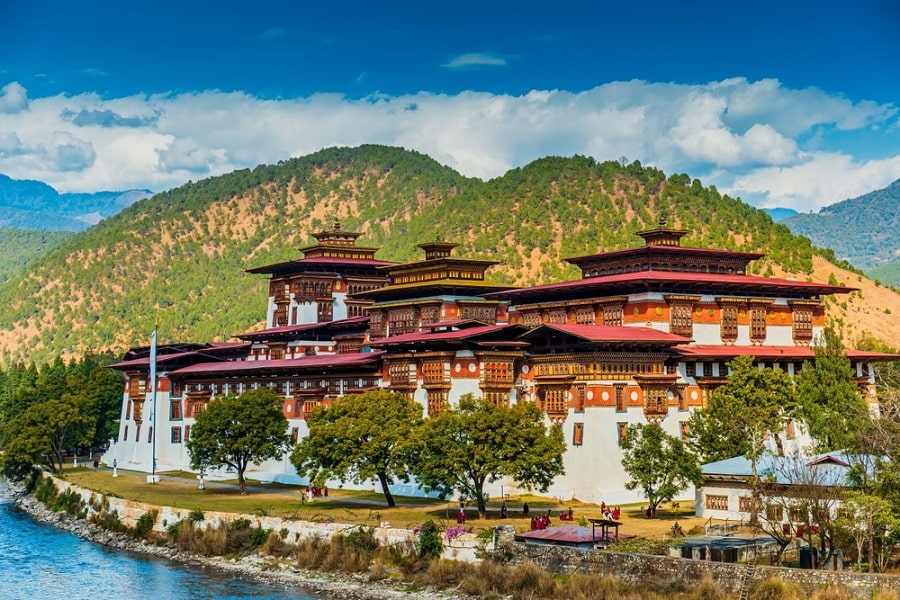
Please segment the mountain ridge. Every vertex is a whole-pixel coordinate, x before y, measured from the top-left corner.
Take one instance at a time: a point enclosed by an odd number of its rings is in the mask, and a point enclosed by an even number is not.
[[[87,230],[76,234],[31,266],[29,272],[0,285],[0,351],[5,361],[22,359],[45,360],[57,353],[67,355],[144,345],[152,330],[159,328],[161,341],[218,341],[260,326],[266,311],[267,281],[245,270],[300,257],[298,250],[312,242],[312,234],[340,221],[345,230],[361,232],[364,246],[380,247],[377,257],[386,260],[421,260],[418,244],[439,239],[460,244],[455,255],[501,261],[487,274],[494,282],[520,285],[579,278],[578,270],[561,259],[640,244],[636,232],[654,227],[663,213],[671,226],[689,230],[684,244],[768,253],[753,265],[754,273],[812,279],[819,260],[809,240],[795,235],[762,212],[682,174],[669,175],[638,163],[598,162],[588,157],[547,157],[488,181],[465,177],[421,153],[384,146],[362,146],[354,148],[330,148],[302,157],[190,183],[136,202]],[[890,312],[879,312],[859,297],[862,315],[898,326],[900,295],[886,289]],[[847,321],[848,338],[876,328],[852,323],[838,298],[828,309]],[[834,273],[818,276],[852,278],[834,267]]]
[[[780,221],[794,233],[808,237],[818,246],[832,249],[837,257],[866,272],[900,261],[900,178],[886,187],[824,207],[816,213],[801,213]]]

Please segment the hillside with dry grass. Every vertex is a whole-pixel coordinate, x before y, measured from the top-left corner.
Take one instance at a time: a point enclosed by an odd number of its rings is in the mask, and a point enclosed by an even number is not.
[[[858,274],[826,262],[807,240],[772,222],[766,214],[682,174],[668,175],[639,163],[597,162],[587,157],[548,157],[487,182],[464,177],[424,155],[397,148],[366,146],[355,148],[332,148],[304,157],[187,184],[141,201],[71,239],[29,267],[29,272],[0,285],[0,353],[4,362],[23,359],[43,362],[57,354],[71,356],[147,344],[155,327],[162,342],[222,340],[260,326],[266,310],[267,279],[246,273],[247,269],[299,257],[298,249],[314,242],[312,235],[339,220],[345,229],[362,232],[361,244],[380,248],[379,259],[403,261],[421,259],[417,244],[438,239],[459,243],[457,255],[501,261],[488,275],[495,281],[522,285],[577,278],[579,273],[562,258],[628,247],[640,242],[634,233],[654,227],[662,214],[672,226],[689,231],[684,245],[764,252],[767,257],[754,263],[754,273],[845,284],[860,289],[849,297],[829,300],[828,311],[851,345],[865,331],[895,347],[894,332],[900,330],[900,296],[893,289],[878,286]]]

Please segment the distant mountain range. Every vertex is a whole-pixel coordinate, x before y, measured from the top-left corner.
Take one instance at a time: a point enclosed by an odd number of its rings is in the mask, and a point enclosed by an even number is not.
[[[884,188],[822,208],[818,213],[800,213],[780,220],[792,233],[808,237],[818,247],[832,249],[836,257],[867,273],[871,278],[894,285],[900,284],[900,209],[900,179]]]
[[[763,208],[762,210],[768,214],[776,224],[798,214],[796,210],[788,208]]]
[[[104,191],[92,193],[60,193],[52,187],[43,182],[32,180],[16,180],[0,173],[0,228],[53,231],[82,231],[139,200],[153,195],[150,190]]]
[[[152,195],[149,190],[103,191],[94,193],[59,193],[52,187],[43,182],[32,180],[16,180],[0,173],[0,283],[24,271],[31,262],[50,252],[77,232],[85,230],[137,201]]]

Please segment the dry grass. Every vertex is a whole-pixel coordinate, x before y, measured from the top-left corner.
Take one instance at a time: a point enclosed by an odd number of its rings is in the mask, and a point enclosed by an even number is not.
[[[395,497],[400,506],[390,508],[385,506],[383,495],[368,491],[329,489],[329,497],[300,504],[300,488],[276,484],[252,483],[249,493],[242,496],[235,489],[208,482],[205,490],[199,490],[193,474],[186,473],[162,474],[159,484],[147,484],[145,474],[119,471],[119,477],[113,478],[110,470],[82,467],[65,469],[66,480],[104,495],[123,498],[155,505],[194,510],[260,515],[321,522],[325,520],[361,525],[376,526],[383,521],[389,521],[394,528],[413,528],[429,520],[445,525],[454,524],[459,505],[450,502],[420,498]],[[555,516],[562,510],[573,509],[577,525],[581,518],[601,518],[600,506],[577,501],[560,502],[555,499],[536,496],[523,496],[507,501],[509,519],[500,519],[500,502],[489,502],[487,518],[480,519],[473,508],[468,508],[467,527],[477,533],[501,524],[515,526],[518,532],[529,529],[530,518],[521,515],[521,502],[528,502],[532,515],[551,510],[554,525],[561,524]],[[674,511],[666,505],[660,507],[654,520],[644,517],[641,505],[622,506],[620,533],[652,538],[666,537],[677,521],[685,532],[701,524],[703,520],[693,517],[693,502],[680,501],[681,508]]]

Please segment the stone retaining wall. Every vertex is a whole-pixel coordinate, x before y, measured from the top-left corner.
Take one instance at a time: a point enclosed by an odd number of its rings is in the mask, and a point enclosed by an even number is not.
[[[69,491],[79,494],[91,514],[105,502],[110,512],[115,511],[120,521],[127,526],[133,528],[141,516],[153,510],[159,511],[152,530],[166,534],[168,526],[188,518],[191,511],[167,506],[157,506],[115,497],[103,496],[94,491],[77,486],[66,481],[54,478],[55,484],[60,492]],[[319,522],[244,514],[204,511],[204,519],[198,526],[213,527],[241,518],[250,520],[251,526],[278,532],[287,531],[286,541],[318,538],[329,539],[336,534],[353,529],[356,525],[333,522]],[[472,534],[465,534],[449,541],[444,541],[444,558],[472,562],[478,560],[477,553],[481,546]],[[414,542],[416,533],[411,530],[388,527],[374,527],[374,534],[379,543],[384,546],[407,545],[411,546]]]
[[[680,581],[688,585],[698,583],[708,576],[727,593],[739,594],[744,576],[749,568],[743,564],[714,562],[630,553],[618,553],[601,550],[581,550],[563,547],[512,542],[513,563],[531,561],[551,573],[588,573],[614,576],[632,585],[643,586],[656,584],[663,586]],[[861,600],[870,600],[877,590],[892,590],[900,594],[900,576],[890,575],[763,566],[754,567],[751,582],[774,578],[795,584],[808,593],[829,586],[842,586]]]

